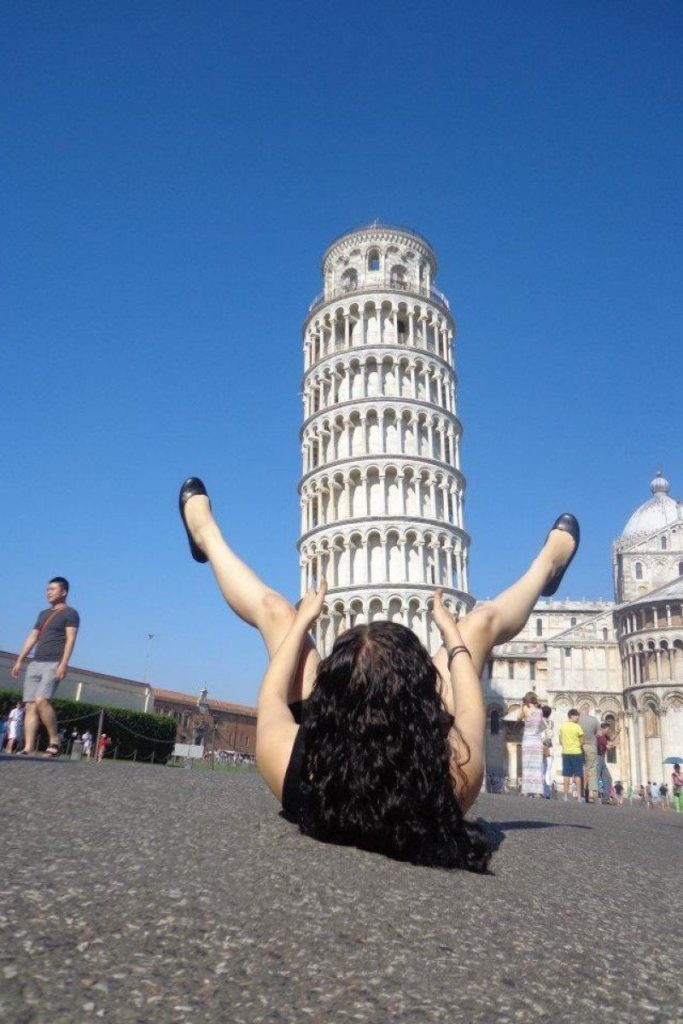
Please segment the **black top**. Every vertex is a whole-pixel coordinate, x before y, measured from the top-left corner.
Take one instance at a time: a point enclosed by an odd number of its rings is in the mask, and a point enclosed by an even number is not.
[[[41,633],[35,647],[34,661],[53,662],[60,661],[64,653],[66,642],[66,626],[79,628],[80,620],[79,613],[68,605],[53,614],[53,607],[39,612],[34,628],[40,630],[46,620],[51,617],[48,625]]]
[[[291,820],[298,822],[303,805],[303,796],[301,790],[301,781],[303,765],[303,730],[300,726],[297,733],[283,783],[282,805],[285,816]]]
[[[301,726],[297,733],[283,783],[282,802],[283,810],[286,817],[294,821],[299,821],[304,799],[301,789],[304,747],[304,733]],[[300,725],[305,714],[307,701],[300,701],[290,705],[290,710],[296,722]],[[439,715],[441,730],[447,736],[454,723],[454,718],[444,708]]]
[[[294,821],[298,821],[303,802],[300,787],[303,757],[303,730],[299,728],[295,740],[283,783],[282,805],[285,816]],[[288,705],[296,723],[301,725],[307,706],[307,699]]]

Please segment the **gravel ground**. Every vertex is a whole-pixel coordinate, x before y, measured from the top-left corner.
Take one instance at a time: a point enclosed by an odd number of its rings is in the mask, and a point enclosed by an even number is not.
[[[683,1021],[680,947],[683,919],[680,891],[683,815],[632,808],[589,807],[503,796],[482,796],[473,813],[488,821],[498,848],[489,877],[418,868],[352,849],[327,846],[304,837],[278,814],[278,806],[254,772],[223,774],[120,764],[25,760],[0,757],[0,811],[1,817],[0,1020],[23,1024],[99,1021],[180,1024],[192,1022],[448,1022],[600,1021],[609,1024]]]

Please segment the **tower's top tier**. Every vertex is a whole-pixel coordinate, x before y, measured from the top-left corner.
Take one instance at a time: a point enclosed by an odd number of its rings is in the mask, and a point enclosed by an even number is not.
[[[323,255],[322,268],[325,292],[314,300],[310,310],[321,304],[353,292],[386,289],[403,291],[432,298],[448,308],[448,303],[444,296],[433,287],[437,266],[435,254],[425,238],[413,230],[376,223],[343,234],[331,244]]]

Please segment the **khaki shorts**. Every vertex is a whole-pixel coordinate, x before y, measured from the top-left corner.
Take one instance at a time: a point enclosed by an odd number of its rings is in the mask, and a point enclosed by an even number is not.
[[[587,783],[590,790],[594,791],[598,789],[597,754],[597,747],[593,744],[583,744],[584,760],[584,771],[587,778]]]
[[[39,698],[51,699],[54,694],[58,685],[56,673],[59,661],[49,662],[32,661],[26,669],[23,690],[23,702],[31,702]]]

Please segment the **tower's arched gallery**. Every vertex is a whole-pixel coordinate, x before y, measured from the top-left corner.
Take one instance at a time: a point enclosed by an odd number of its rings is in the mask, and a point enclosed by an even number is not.
[[[324,653],[342,624],[388,619],[406,624],[429,645],[427,605],[436,585],[443,585],[448,605],[462,613],[474,604],[468,590],[468,539],[463,520],[464,477],[460,467],[461,425],[457,415],[453,342],[455,327],[447,299],[435,286],[436,258],[427,241],[411,231],[376,225],[343,235],[328,248],[322,260],[324,291],[311,305],[304,327],[304,356],[301,503],[302,520],[299,547],[303,590],[324,576],[330,590],[316,639]]]
[[[447,298],[435,287],[436,256],[425,239],[410,230],[375,224],[341,236],[325,252],[322,263],[324,291],[311,305],[303,328],[304,348],[300,559],[302,592],[323,577],[328,581],[328,601],[316,626],[318,647],[326,654],[339,630],[356,623],[388,618],[411,627],[432,650],[437,641],[426,610],[436,585],[443,586],[449,606],[462,614],[475,604],[468,587],[468,541],[463,512],[466,481],[461,468],[461,423],[458,417],[453,318]],[[572,705],[610,721],[618,745],[609,755],[611,776],[633,785],[666,779],[664,758],[683,753],[683,505],[669,496],[669,484],[660,474],[651,484],[652,496],[634,512],[613,548],[615,601],[540,601],[520,636],[495,650],[484,681],[488,710],[486,757],[490,777],[519,777],[521,726],[509,720],[530,688],[552,707],[558,725]]]

